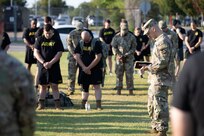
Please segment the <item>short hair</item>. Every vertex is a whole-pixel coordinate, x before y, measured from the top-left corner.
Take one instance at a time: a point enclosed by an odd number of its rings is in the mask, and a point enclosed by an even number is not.
[[[175,19],[174,21],[173,19],[173,26],[176,26],[177,24],[181,25],[181,24],[180,20]]]
[[[121,23],[128,23],[128,21],[127,20],[122,18],[121,21]]]
[[[44,26],[44,30],[48,32],[48,31],[53,30],[53,28],[51,24],[45,24]]]
[[[192,21],[191,19],[191,23],[195,24],[196,26],[198,24],[197,20],[193,19]]]
[[[44,18],[44,22],[47,23],[52,22],[52,21],[51,17],[47,16]]]
[[[108,19],[107,19],[103,22],[106,22],[110,24],[112,22]]]
[[[36,24],[37,24],[37,20],[38,19],[34,18],[30,21],[32,21]]]

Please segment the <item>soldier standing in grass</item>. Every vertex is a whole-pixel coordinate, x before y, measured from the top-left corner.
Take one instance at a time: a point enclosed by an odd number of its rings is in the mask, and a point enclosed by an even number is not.
[[[74,57],[74,51],[76,47],[81,39],[81,34],[84,29],[83,27],[83,23],[81,22],[77,22],[76,27],[76,29],[72,31],[68,34],[67,40],[68,52],[68,58],[67,56],[68,62],[68,90],[70,95],[73,95],[75,91],[75,84],[77,68],[77,63]]]
[[[25,30],[23,34],[23,40],[26,45],[26,49],[25,62],[27,64],[26,68],[30,71],[32,64],[36,64],[37,62],[36,58],[34,56],[34,47],[35,41],[36,37],[35,39],[35,34],[38,29],[37,26],[37,19],[32,19],[30,23],[31,27],[26,29]],[[37,81],[37,77],[38,71],[36,71],[35,78],[35,86],[37,90],[38,88]]]
[[[123,86],[123,76],[125,71],[126,77],[126,82],[127,88],[129,91],[129,95],[133,95],[134,86],[133,81],[133,75],[134,71],[133,67],[134,63],[134,53],[137,45],[136,40],[134,36],[134,34],[130,33],[128,29],[128,22],[124,19],[122,19],[120,25],[120,32],[115,35],[113,39],[111,44],[113,48],[113,51],[116,56],[116,64],[115,68],[116,78],[116,85],[117,95],[121,95],[121,90]]]
[[[173,71],[170,71],[172,76],[172,83],[174,84],[175,82],[176,81],[175,74],[175,64],[174,62],[176,61],[175,56],[176,58],[176,54],[178,50],[178,38],[177,34],[173,31],[169,29],[168,28],[166,22],[165,22],[161,20],[158,24],[160,29],[166,34],[167,34],[167,35],[172,42],[172,49],[171,47],[172,51],[172,56],[173,56],[175,61],[172,61],[171,66],[172,64],[172,68],[171,70]],[[172,87],[170,90],[173,91],[173,89],[174,85]]]
[[[150,39],[155,40],[152,52],[151,65],[142,67],[140,70],[144,72],[145,70],[149,71],[150,75],[149,77],[150,85],[148,92],[148,113],[152,120],[151,124],[152,128],[152,132],[157,133],[157,136],[166,136],[166,133],[168,129],[169,114],[168,105],[168,90],[172,85],[172,76],[170,70],[171,72],[172,67],[171,62],[173,62],[172,49],[172,43],[168,37],[161,30],[153,19],[148,20],[143,27],[144,32]]]
[[[46,91],[47,85],[50,84],[52,89],[52,92],[55,103],[55,107],[57,110],[61,110],[59,96],[58,84],[61,83],[62,83],[62,79],[60,67],[59,61],[60,63],[60,58],[62,55],[62,53],[64,50],[61,40],[54,34],[54,29],[53,31],[52,25],[48,24],[47,23],[44,27],[44,35],[38,38],[35,44],[34,54],[37,59],[38,71],[38,84],[39,82],[41,89],[40,87],[39,100],[39,104],[37,108],[39,110],[41,110],[45,108],[44,101],[45,101]]]
[[[75,49],[75,54],[74,56],[79,66],[79,68],[78,83],[81,85],[82,89],[82,103],[81,108],[84,109],[85,107],[85,103],[87,102],[89,95],[89,86],[92,85],[93,85],[95,91],[96,105],[97,110],[101,110],[101,102],[102,94],[100,85],[102,82],[102,70],[103,66],[102,57],[102,47],[100,41],[93,42],[94,40],[89,32],[85,30],[81,34],[82,39]]]
[[[1,49],[0,50],[0,80],[1,78],[0,85],[0,136],[34,136],[35,124],[35,103],[36,105],[35,98],[35,94],[34,90],[32,77],[31,75],[19,61],[6,54],[6,52]],[[4,21],[3,17],[0,14],[0,23]],[[0,39],[0,43],[2,43],[2,39]],[[0,29],[3,29],[1,25]]]

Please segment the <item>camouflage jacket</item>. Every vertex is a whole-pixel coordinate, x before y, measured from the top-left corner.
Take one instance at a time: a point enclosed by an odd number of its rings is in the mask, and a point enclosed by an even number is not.
[[[124,54],[127,58],[127,60],[132,61],[134,60],[134,53],[136,49],[137,43],[136,44],[136,39],[134,35],[132,33],[128,32],[125,36],[121,36],[120,33],[120,32],[118,33],[114,36],[112,41],[111,44],[113,48],[113,51],[115,55],[124,56]]]
[[[32,77],[28,71],[26,70],[24,66],[15,59],[11,57],[2,51],[0,51],[0,94],[1,92],[0,99],[0,136],[32,136],[34,135],[35,121],[34,122],[35,114],[35,94],[33,84]]]
[[[74,53],[74,51],[76,47],[81,39],[81,34],[82,30],[78,30],[76,29],[72,31],[68,34],[66,41],[67,41],[67,44],[69,53],[73,55]]]
[[[172,43],[168,37],[166,35],[162,34],[156,40],[154,44],[153,51],[152,49],[152,54],[151,63],[152,63],[148,68],[150,72],[149,80],[151,84],[159,85],[172,86],[172,76],[171,72],[173,68],[172,65],[173,59],[172,52],[171,47],[172,49]]]
[[[166,33],[169,38],[172,42],[173,46],[172,47],[172,52],[173,56],[175,56],[178,49],[178,38],[177,34],[173,31],[172,32],[169,28],[168,31]]]

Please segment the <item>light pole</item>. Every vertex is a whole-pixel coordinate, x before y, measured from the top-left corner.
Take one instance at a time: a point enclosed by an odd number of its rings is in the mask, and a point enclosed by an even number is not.
[[[50,16],[50,8],[51,4],[50,6],[50,0],[48,0],[48,16]]]
[[[37,0],[35,0],[35,14],[36,18],[38,13],[37,12]]]

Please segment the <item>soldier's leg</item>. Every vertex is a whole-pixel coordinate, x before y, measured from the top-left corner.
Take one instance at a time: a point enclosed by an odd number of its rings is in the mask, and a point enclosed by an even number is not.
[[[37,110],[41,110],[45,108],[45,104],[44,101],[45,103],[46,91],[47,85],[40,85],[40,88],[39,97]]]
[[[153,105],[152,126],[152,128],[157,128],[155,129],[159,132],[163,132],[166,133],[166,131],[168,131],[169,112],[168,107],[168,89],[170,89],[166,86],[163,86],[156,85],[152,86]]]
[[[101,110],[102,109],[101,104],[102,94],[100,85],[93,85],[94,87],[95,92],[96,104],[96,108],[97,110]]]
[[[109,70],[109,74],[112,75],[112,56],[108,56],[108,60]]]
[[[32,64],[26,64],[26,68],[30,73],[30,71]]]
[[[60,97],[59,93],[58,84],[55,84],[51,83],[52,92],[54,100],[55,106],[55,107],[57,110],[61,110],[62,109],[60,103]]]
[[[120,95],[122,87],[123,87],[123,82],[124,68],[124,64],[123,64],[119,62],[120,63],[116,63],[115,74],[116,72],[116,86],[117,94]]]
[[[133,77],[134,70],[133,67],[133,61],[132,61],[125,63],[125,69],[126,81],[127,89],[129,90],[129,94],[132,95],[133,95],[134,86],[133,81],[134,80]]]
[[[70,91],[70,95],[71,93],[72,95],[75,90],[75,83],[76,77],[77,65],[76,60],[72,57],[69,58],[68,67],[68,90]]]
[[[82,96],[81,109],[85,109],[85,105],[88,99],[89,95],[89,84],[83,84],[81,85],[82,87]]]

